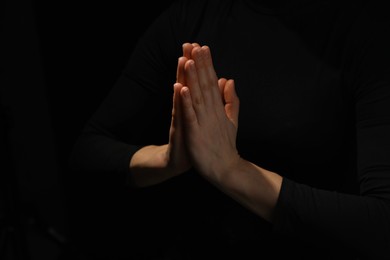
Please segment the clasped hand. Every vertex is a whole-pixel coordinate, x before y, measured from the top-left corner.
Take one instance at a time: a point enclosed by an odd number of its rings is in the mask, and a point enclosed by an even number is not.
[[[179,58],[177,69],[177,80],[174,86],[172,117],[169,140],[168,151],[170,162],[179,171],[183,171],[192,166],[205,177],[212,179],[219,178],[239,163],[240,157],[236,148],[236,138],[238,125],[239,105],[239,100],[235,91],[235,85],[232,79],[218,78],[214,68],[209,46],[200,46],[196,44],[184,43],[183,48],[183,56]]]

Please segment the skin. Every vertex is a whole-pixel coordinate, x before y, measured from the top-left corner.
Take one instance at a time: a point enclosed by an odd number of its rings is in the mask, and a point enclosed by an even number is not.
[[[199,47],[199,44],[195,43],[194,44],[186,43],[183,46],[183,56],[179,57],[176,75],[176,82],[173,86],[174,90],[172,110],[172,116],[169,134],[169,143],[161,146],[150,145],[142,148],[135,153],[132,158],[129,166],[132,173],[132,184],[136,187],[144,187],[160,183],[168,179],[179,175],[188,170],[191,166],[183,140],[183,129],[181,120],[176,119],[182,117],[181,112],[180,90],[182,86],[186,84],[185,80],[184,67],[185,63],[191,58],[191,52],[194,47]]]
[[[210,48],[196,43],[184,43],[183,48],[183,56],[178,59],[177,80],[174,86],[173,108],[169,144],[162,146],[146,146],[133,155],[130,166],[136,185],[145,186],[160,182],[177,175],[193,167],[206,179],[230,197],[268,221],[272,222],[274,209],[280,192],[282,177],[276,173],[264,169],[240,157],[236,147],[236,138],[238,126],[239,108],[239,99],[236,93],[233,79],[218,78],[214,69]]]
[[[191,51],[193,47],[200,46],[196,43],[192,44],[186,43],[183,46],[183,56],[178,59],[178,63],[176,75],[176,82],[173,87],[174,89],[172,115],[171,123],[169,133],[169,143],[161,146],[152,145],[146,146],[140,149],[133,155],[129,165],[130,170],[132,173],[132,184],[136,187],[145,187],[157,184],[176,176],[188,170],[191,166],[183,140],[183,133],[182,120],[177,119],[182,117],[180,108],[181,104],[180,95],[180,90],[183,84],[185,86],[184,66],[187,60],[191,58]]]

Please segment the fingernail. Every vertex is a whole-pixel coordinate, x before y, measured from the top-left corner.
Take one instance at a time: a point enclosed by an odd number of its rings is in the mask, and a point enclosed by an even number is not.
[[[189,62],[189,68],[192,69],[194,68],[194,61],[192,60],[187,61]]]
[[[188,87],[183,87],[183,89],[182,89],[184,97],[187,98],[189,97],[189,91]]]

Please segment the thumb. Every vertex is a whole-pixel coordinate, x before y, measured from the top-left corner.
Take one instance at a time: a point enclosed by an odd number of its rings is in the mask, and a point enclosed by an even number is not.
[[[225,111],[227,116],[237,128],[238,126],[239,106],[239,99],[236,92],[234,80],[230,79],[226,83],[223,90],[223,96],[225,103]]]

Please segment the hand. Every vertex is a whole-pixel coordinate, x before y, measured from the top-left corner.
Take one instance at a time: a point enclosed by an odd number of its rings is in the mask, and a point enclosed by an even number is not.
[[[240,157],[236,148],[236,138],[238,126],[239,100],[235,91],[234,80],[218,79],[212,63],[210,49],[206,46],[201,47],[195,44],[188,45],[183,47],[184,57],[178,67],[184,78],[175,85],[179,104],[176,108],[181,117],[175,117],[179,122],[189,158],[193,167],[197,169],[200,174],[214,184],[222,191],[250,210],[269,221],[273,221],[273,211],[277,201],[281,187],[282,177],[276,173],[264,169]]]
[[[183,51],[183,56],[178,59],[178,62],[176,76],[176,84],[174,84],[173,106],[172,111],[172,116],[170,128],[169,133],[169,142],[167,146],[167,162],[170,169],[177,174],[184,172],[191,167],[190,161],[185,147],[183,133],[183,124],[181,119],[182,117],[182,110],[180,109],[181,103],[180,97],[180,93],[182,86],[186,84],[184,67],[186,62],[191,58],[191,53],[193,48],[200,45],[196,43],[191,44],[186,42],[182,47]]]
[[[133,155],[129,166],[132,173],[132,180],[135,186],[148,186],[159,183],[174,176],[178,175],[188,170],[191,166],[190,156],[188,146],[185,142],[186,138],[185,123],[184,107],[182,94],[183,86],[187,84],[187,79],[190,74],[185,68],[188,61],[197,59],[194,50],[200,48],[200,45],[196,43],[191,44],[187,43],[183,45],[183,56],[179,58],[177,69],[177,81],[174,85],[174,90],[172,116],[171,125],[169,133],[169,143],[165,145],[159,146],[150,145],[142,148]],[[234,83],[223,78],[217,81],[221,93],[215,93],[219,97],[219,101],[224,103],[226,114],[237,127],[237,119],[233,119],[238,116],[238,98],[232,98],[232,94],[236,97],[234,90]],[[234,103],[230,101],[234,99]]]
[[[179,83],[174,85],[173,105],[172,112],[172,116],[170,128],[169,133],[169,142],[167,146],[167,162],[168,166],[175,174],[179,174],[189,169],[191,165],[187,151],[185,147],[183,136],[183,122],[179,119],[182,118],[182,112],[180,108],[181,104],[180,96],[180,92],[183,86],[186,85],[185,68],[185,63],[192,58],[192,50],[196,47],[200,47],[199,43],[184,43],[182,47],[183,55],[178,60],[176,75],[176,83]]]
[[[176,85],[178,90],[180,89],[182,116],[183,121],[182,124],[187,149],[193,166],[204,176],[210,178],[217,178],[240,161],[240,157],[236,148],[236,138],[238,125],[239,101],[234,88],[234,80],[218,79],[212,63],[211,53],[208,46],[194,46],[191,51],[191,58],[186,60],[184,65],[185,85],[178,83]]]
[[[174,84],[174,89],[172,115],[171,124],[169,132],[169,140],[168,144],[159,146],[153,145],[146,146],[137,151],[132,157],[129,166],[132,173],[131,181],[134,186],[143,187],[160,183],[174,176],[176,176],[188,170],[191,166],[188,154],[184,144],[183,127],[181,118],[182,114],[180,92],[182,87],[185,83],[184,66],[187,60],[191,58],[191,52],[192,48],[199,45],[195,43],[193,44],[185,43],[187,44],[183,44],[183,56],[179,58],[178,62],[176,80],[178,84]]]
[[[172,114],[171,125],[169,131],[169,142],[167,148],[167,165],[175,174],[179,174],[184,172],[188,170],[191,166],[190,160],[185,147],[185,143],[183,137],[183,121],[179,119],[182,118],[182,112],[180,108],[181,104],[180,96],[180,92],[183,86],[186,85],[186,80],[184,68],[185,64],[191,57],[192,49],[201,46],[197,43],[184,43],[182,49],[183,47],[183,56],[178,59],[176,74],[176,83],[173,87],[173,99]]]

